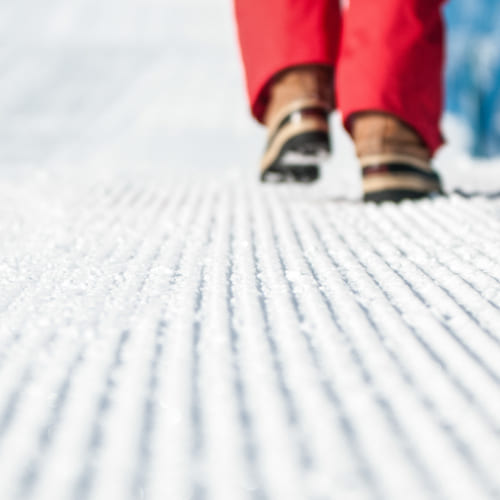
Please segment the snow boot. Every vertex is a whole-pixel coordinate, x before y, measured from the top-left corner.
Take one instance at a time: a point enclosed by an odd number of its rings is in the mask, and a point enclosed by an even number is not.
[[[443,194],[439,175],[431,168],[431,153],[418,134],[411,128],[392,115],[378,112],[367,112],[358,114],[354,117],[351,130],[356,150],[362,169],[362,178],[364,201],[372,201],[378,203],[388,201],[399,202],[405,199],[417,199],[426,197],[433,193]]]
[[[333,108],[333,94],[332,69],[325,66],[298,66],[285,71],[276,76],[271,84],[269,92],[269,102],[263,120],[269,131],[266,149],[261,162],[261,182],[281,182],[292,181],[305,183],[315,181],[319,176],[321,163],[329,156],[331,148],[328,119],[329,114]]]

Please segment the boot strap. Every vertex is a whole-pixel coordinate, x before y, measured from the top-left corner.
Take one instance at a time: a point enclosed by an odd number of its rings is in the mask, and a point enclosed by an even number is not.
[[[282,126],[282,122],[295,112],[307,108],[322,110],[328,114],[331,110],[331,105],[325,101],[312,97],[308,98],[298,99],[291,102],[286,106],[283,107],[273,118],[270,122],[268,128],[271,135],[275,133],[275,130]]]
[[[363,168],[373,166],[371,165],[390,164],[397,163],[411,165],[426,171],[431,171],[430,161],[426,160],[414,156],[395,153],[385,153],[383,154],[379,154],[367,155],[360,157],[359,161]]]

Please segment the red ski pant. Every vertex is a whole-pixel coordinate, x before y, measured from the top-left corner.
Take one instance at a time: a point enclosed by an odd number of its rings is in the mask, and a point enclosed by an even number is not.
[[[441,7],[445,0],[352,0],[342,13],[337,0],[235,0],[235,10],[251,108],[256,119],[262,121],[266,103],[268,86],[273,76],[284,69],[297,65],[312,64],[330,65],[334,68],[336,102],[348,130],[351,115],[361,111],[380,111],[394,114],[417,131],[433,152],[443,143],[439,128],[443,97],[442,73],[444,54],[444,30]]]

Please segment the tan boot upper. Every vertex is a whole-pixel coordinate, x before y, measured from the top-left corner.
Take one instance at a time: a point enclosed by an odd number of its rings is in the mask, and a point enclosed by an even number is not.
[[[354,117],[351,132],[357,153],[362,166],[388,162],[397,162],[408,163],[430,170],[430,152],[418,134],[410,127],[392,115],[378,112],[368,112],[359,114]]]
[[[305,105],[317,105],[329,110],[333,109],[333,97],[332,68],[325,66],[310,65],[312,66],[299,66],[285,70],[274,77],[269,92],[269,102],[264,117],[264,123],[272,130],[281,120],[283,116]]]

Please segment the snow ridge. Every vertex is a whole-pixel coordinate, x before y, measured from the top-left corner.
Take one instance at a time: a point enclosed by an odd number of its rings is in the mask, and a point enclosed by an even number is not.
[[[59,212],[27,198],[2,219],[2,266],[0,364],[0,498],[84,498],[347,499],[483,499],[500,497],[496,464],[500,458],[499,283],[500,205],[497,198],[459,196],[383,207],[323,199],[319,191],[290,187],[277,189],[223,182],[160,187],[126,182],[91,186]],[[37,221],[26,215],[26,204],[39,212]],[[18,224],[7,224],[15,213]]]

